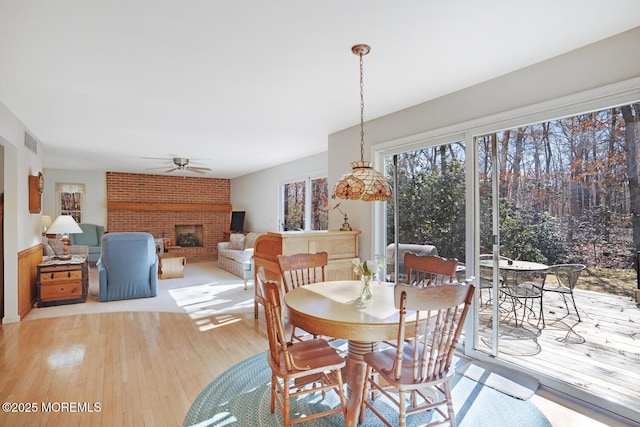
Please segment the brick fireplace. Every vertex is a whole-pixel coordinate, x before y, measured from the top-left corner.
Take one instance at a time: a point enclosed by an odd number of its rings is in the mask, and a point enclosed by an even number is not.
[[[203,224],[190,224],[188,225],[174,225],[175,233],[175,242],[177,246],[184,247],[199,247],[203,246]]]
[[[223,240],[223,232],[228,230],[231,212],[230,197],[230,181],[227,179],[107,172],[107,232],[136,231],[150,232],[156,238],[163,238],[171,241],[172,245],[168,250],[170,254],[185,256],[188,261],[209,261],[217,258],[217,243]],[[184,246],[178,247],[179,230],[183,236],[190,235],[182,240]],[[195,240],[199,240],[198,245],[192,244]]]

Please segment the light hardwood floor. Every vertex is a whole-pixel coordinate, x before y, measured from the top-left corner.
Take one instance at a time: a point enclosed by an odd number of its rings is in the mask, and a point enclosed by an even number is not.
[[[83,315],[25,321],[20,324],[3,325],[0,331],[0,394],[3,402],[36,402],[38,413],[0,413],[0,426],[179,426],[196,397],[214,378],[236,363],[266,349],[267,343],[264,332],[259,329],[264,322],[254,323],[251,315],[222,316],[194,321],[187,314],[142,312],[126,312]],[[41,403],[86,402],[100,405],[100,413],[42,413]]]
[[[25,321],[0,327],[0,401],[7,402],[36,403],[37,413],[0,413],[0,426],[179,426],[196,397],[214,378],[236,363],[266,349],[267,345],[263,319],[255,323],[251,313],[195,319],[183,313],[125,312],[88,314]],[[591,426],[604,425],[538,396],[534,400],[555,426]],[[99,411],[90,413],[42,412],[42,402],[56,406],[67,402],[83,402],[93,408],[94,403],[99,404]]]

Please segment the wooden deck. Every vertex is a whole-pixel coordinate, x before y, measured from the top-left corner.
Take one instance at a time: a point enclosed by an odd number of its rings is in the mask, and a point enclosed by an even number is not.
[[[499,350],[501,359],[560,380],[601,397],[620,404],[640,414],[640,320],[640,309],[633,298],[583,290],[575,290],[575,299],[581,318],[579,322],[569,298],[569,315],[560,295],[552,293],[544,294],[544,310],[545,328],[536,316],[525,318],[524,324],[515,325],[510,302],[502,302],[500,312]],[[491,306],[485,306],[480,313],[480,341],[489,345],[491,313]],[[534,312],[539,312],[535,301]]]

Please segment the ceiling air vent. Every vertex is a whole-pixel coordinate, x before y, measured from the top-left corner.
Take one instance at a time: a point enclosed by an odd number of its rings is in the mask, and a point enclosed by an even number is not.
[[[38,140],[30,134],[29,133],[25,131],[24,136],[24,143],[25,147],[26,147],[34,153],[37,154],[37,152]]]

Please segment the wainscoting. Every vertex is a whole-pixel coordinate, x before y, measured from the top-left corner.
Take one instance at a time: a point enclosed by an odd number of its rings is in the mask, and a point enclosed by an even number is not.
[[[43,247],[41,243],[19,252],[18,255],[18,313],[21,319],[32,309],[34,303],[36,302],[37,292],[36,284],[37,280],[37,266],[42,262],[43,256]]]

